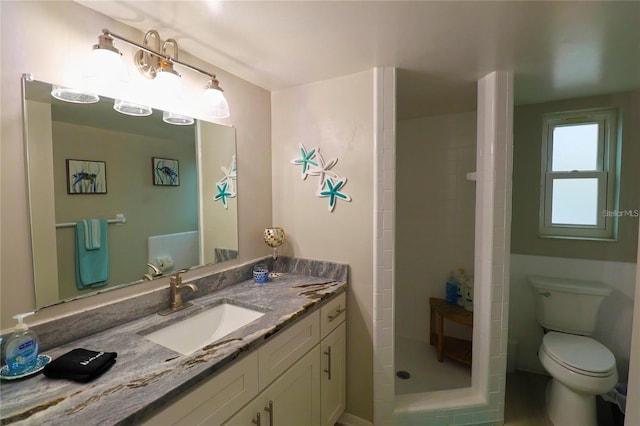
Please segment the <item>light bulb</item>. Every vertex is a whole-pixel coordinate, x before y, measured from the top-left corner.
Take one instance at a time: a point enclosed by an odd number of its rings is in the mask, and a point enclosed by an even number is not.
[[[213,118],[226,118],[230,116],[229,105],[222,91],[214,88],[206,88],[202,95],[201,101],[205,116]]]
[[[180,77],[178,74],[160,69],[157,73],[153,81],[156,89],[157,90],[161,91],[163,96],[170,98],[176,97],[179,93],[181,88],[181,84]]]
[[[126,69],[119,52],[103,48],[95,47],[92,51],[87,62],[80,85],[83,90],[107,95],[114,98],[118,97],[123,90],[122,86],[127,79],[127,74]]]
[[[125,73],[125,67],[120,54],[108,49],[97,48],[92,50],[89,61],[90,63],[86,73],[87,76],[100,75],[98,76],[107,77],[111,79],[121,79]]]

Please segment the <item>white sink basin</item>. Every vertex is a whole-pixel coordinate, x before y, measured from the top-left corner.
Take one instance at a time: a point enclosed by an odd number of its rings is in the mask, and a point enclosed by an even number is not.
[[[189,355],[201,348],[216,341],[265,315],[261,312],[227,303],[223,303],[198,314],[185,319],[144,336],[154,342],[184,355]]]

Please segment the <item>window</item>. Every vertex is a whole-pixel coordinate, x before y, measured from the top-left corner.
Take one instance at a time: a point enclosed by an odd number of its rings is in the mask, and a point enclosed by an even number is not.
[[[549,114],[544,116],[543,131],[540,216],[539,234],[544,237],[615,240],[616,236],[616,229],[617,175],[617,111],[613,109],[598,109],[600,110],[577,111]]]

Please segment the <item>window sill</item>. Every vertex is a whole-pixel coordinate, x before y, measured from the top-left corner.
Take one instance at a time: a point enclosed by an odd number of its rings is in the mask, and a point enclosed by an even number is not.
[[[591,241],[612,242],[616,242],[618,238],[596,237],[589,237],[571,236],[549,235],[543,235],[539,234],[538,237],[544,239],[550,239],[573,240]]]

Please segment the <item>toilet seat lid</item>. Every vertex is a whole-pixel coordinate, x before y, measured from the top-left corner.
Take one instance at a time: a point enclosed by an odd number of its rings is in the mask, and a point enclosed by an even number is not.
[[[557,362],[566,366],[572,370],[589,374],[598,373],[603,374],[608,373],[615,369],[616,362],[614,356],[608,348],[593,339],[588,337],[555,332],[550,332],[544,335],[542,345],[542,349],[552,358]]]

